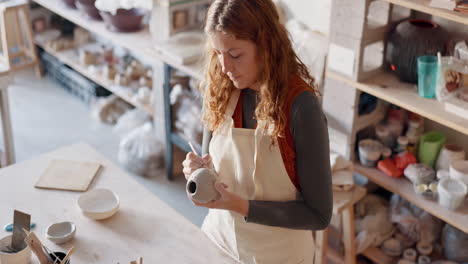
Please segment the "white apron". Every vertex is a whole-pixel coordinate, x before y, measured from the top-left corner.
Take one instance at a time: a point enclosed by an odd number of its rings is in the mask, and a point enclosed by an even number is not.
[[[225,115],[225,121],[213,134],[209,149],[215,169],[219,175],[219,180],[228,185],[228,190],[248,200],[282,201],[296,200],[298,192],[289,177],[285,168],[278,144],[271,146],[271,129],[264,135],[263,124],[259,122],[256,129],[235,128],[232,116],[239,98],[240,90],[235,90],[231,96]],[[234,258],[243,263],[269,264],[280,263],[296,263],[312,264],[314,255],[314,243],[311,231],[295,230],[252,223],[246,223],[243,216],[237,213],[226,210],[210,209],[201,228],[212,241]]]

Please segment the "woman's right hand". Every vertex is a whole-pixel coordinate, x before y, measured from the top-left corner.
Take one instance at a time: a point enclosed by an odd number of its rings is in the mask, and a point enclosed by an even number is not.
[[[188,152],[190,153],[187,153],[186,158],[182,163],[183,167],[183,172],[187,181],[190,178],[192,173],[196,170],[200,168],[213,168],[212,160],[210,155],[206,154],[205,156],[201,157],[192,152]]]

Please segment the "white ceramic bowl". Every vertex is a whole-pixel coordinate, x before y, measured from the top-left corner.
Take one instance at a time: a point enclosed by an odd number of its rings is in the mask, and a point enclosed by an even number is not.
[[[108,189],[96,189],[87,192],[80,196],[78,200],[78,204],[81,209],[83,214],[91,219],[100,220],[108,218],[114,215],[118,210],[120,202],[119,201],[119,197],[112,191]]]
[[[65,243],[69,241],[74,237],[76,230],[76,225],[71,222],[57,222],[59,223],[54,223],[48,226],[46,230],[46,238],[57,244],[60,244]]]

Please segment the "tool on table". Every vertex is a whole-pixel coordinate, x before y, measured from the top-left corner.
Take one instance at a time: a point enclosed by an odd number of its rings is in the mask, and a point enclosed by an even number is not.
[[[41,264],[49,264],[52,260],[50,256],[44,252],[44,247],[41,242],[35,234],[34,232],[29,232],[25,229],[23,229],[24,231],[27,235],[25,239],[26,244],[30,247],[32,251],[36,256]]]
[[[74,251],[74,247],[72,246],[66,254],[66,256],[59,262],[57,263],[60,264],[65,264],[68,259],[69,259],[71,255]]]
[[[11,246],[14,249],[19,251],[20,250],[26,247],[25,242],[26,234],[21,230],[25,229],[29,231],[30,227],[30,220],[31,216],[28,214],[21,212],[17,210],[14,210],[13,231]]]

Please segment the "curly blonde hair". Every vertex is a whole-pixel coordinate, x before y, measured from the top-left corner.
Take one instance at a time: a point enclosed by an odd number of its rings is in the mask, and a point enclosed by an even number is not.
[[[250,40],[256,44],[260,68],[258,79],[261,84],[259,89],[260,99],[255,112],[257,121],[266,120],[268,124],[275,124],[272,136],[272,143],[275,137],[283,137],[287,119],[283,110],[285,106],[289,89],[288,82],[292,74],[296,74],[306,81],[313,92],[318,93],[314,79],[309,73],[305,65],[298,57],[294,50],[286,28],[279,22],[279,15],[274,4],[271,0],[215,0],[208,10],[205,31],[206,35],[218,32],[223,32],[233,35],[236,39]],[[214,50],[208,44],[206,54],[205,78],[203,83],[204,107],[203,120],[212,132],[224,121],[224,116],[231,94],[236,88],[227,75],[222,72],[222,67]]]

